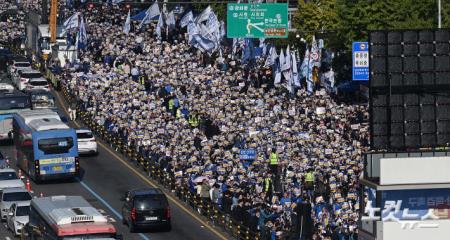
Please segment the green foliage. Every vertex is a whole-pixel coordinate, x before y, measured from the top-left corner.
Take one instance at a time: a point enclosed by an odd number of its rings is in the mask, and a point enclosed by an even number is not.
[[[299,0],[299,10],[294,19],[294,25],[308,41],[310,40],[313,34],[320,34],[320,31],[328,32],[329,38],[325,38],[325,41],[328,46],[336,49],[351,49],[351,42],[368,40],[367,34],[369,30],[400,29],[437,28],[437,0],[329,0],[313,0],[307,1],[303,0]],[[443,0],[443,26],[450,26],[450,2]]]

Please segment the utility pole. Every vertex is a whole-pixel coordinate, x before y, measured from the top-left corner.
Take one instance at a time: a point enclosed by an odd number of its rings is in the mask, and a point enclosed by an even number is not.
[[[441,0],[438,0],[438,28],[441,28]]]
[[[51,38],[50,42],[53,43],[57,42],[56,41],[57,27],[57,22],[56,24],[57,19],[58,5],[58,0],[51,0],[50,16],[49,23],[49,29]]]

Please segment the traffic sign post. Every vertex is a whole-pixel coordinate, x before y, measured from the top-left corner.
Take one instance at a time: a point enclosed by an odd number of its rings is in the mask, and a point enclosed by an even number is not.
[[[352,56],[353,62],[353,72],[352,76],[354,81],[356,80],[363,81],[368,81],[369,79],[369,47],[368,42],[353,42],[353,48],[352,46],[353,52],[353,58]]]
[[[260,4],[241,4],[229,3],[227,6],[227,38],[288,38],[288,3]]]

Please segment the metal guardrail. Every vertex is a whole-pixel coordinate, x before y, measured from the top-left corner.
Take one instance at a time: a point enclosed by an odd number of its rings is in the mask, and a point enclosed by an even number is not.
[[[161,169],[148,158],[144,157],[131,146],[127,146],[120,138],[107,131],[105,127],[94,122],[91,114],[87,112],[83,112],[77,106],[77,118],[81,120],[84,124],[90,128],[93,133],[107,143],[112,148],[123,155],[127,159],[142,169],[146,173],[148,177],[154,180],[167,189],[173,192],[176,197],[194,210],[198,212],[207,219],[210,224],[216,227],[220,227],[231,235],[236,239],[241,240],[248,240],[252,239],[257,240],[261,239],[260,234],[250,230],[250,228],[234,220],[227,214],[221,211],[218,206],[207,199],[203,199],[196,194],[189,191],[188,187],[181,184],[176,184],[176,178]],[[60,83],[62,91],[66,100],[74,102],[76,98],[70,93],[65,85]],[[55,79],[55,76],[50,77]]]

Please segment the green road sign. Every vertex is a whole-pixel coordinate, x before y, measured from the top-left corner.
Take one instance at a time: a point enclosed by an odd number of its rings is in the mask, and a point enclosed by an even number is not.
[[[288,3],[263,4],[239,4],[229,3],[227,6],[227,38],[288,38]]]

